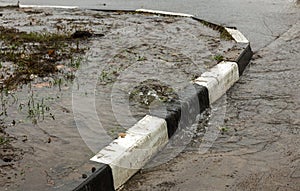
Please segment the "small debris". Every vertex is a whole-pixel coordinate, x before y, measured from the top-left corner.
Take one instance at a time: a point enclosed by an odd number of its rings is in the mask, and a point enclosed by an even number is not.
[[[55,120],[55,116],[51,113],[50,112],[50,117],[54,120]]]
[[[93,166],[91,170],[92,172],[93,174],[96,170],[95,166],[94,168]]]
[[[65,68],[65,66],[63,65],[58,65],[56,66],[57,70],[61,70]]]
[[[100,33],[96,34],[93,35],[96,37],[101,37],[106,36],[104,34]]]
[[[31,74],[30,77],[31,81],[32,80],[38,77],[37,75]]]
[[[7,163],[12,162],[12,159],[10,158],[4,157],[2,160]]]
[[[47,54],[50,56],[54,56],[55,52],[55,50],[51,49],[47,51]]]
[[[86,174],[82,174],[82,178],[85,179],[87,178],[87,175]]]
[[[92,35],[93,34],[88,31],[77,31],[70,36],[73,38],[88,38],[92,36]]]
[[[23,135],[22,138],[22,142],[24,142],[28,141],[27,135]]]
[[[48,82],[41,82],[43,83],[34,84],[31,86],[38,88],[49,87],[47,88],[51,87],[51,84]]]
[[[125,138],[126,134],[127,133],[119,133],[118,136],[122,138]]]

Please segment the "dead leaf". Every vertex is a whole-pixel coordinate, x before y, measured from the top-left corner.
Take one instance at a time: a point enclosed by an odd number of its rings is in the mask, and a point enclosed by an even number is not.
[[[66,67],[63,65],[58,65],[56,66],[57,70],[60,70]]]
[[[37,88],[50,87],[51,87],[51,84],[48,82],[41,82],[43,83],[33,84],[32,86]]]
[[[125,138],[126,134],[127,133],[119,133],[118,136],[122,138]]]
[[[48,54],[49,56],[53,56],[55,54],[55,50],[54,49],[50,49],[49,51],[48,49]]]

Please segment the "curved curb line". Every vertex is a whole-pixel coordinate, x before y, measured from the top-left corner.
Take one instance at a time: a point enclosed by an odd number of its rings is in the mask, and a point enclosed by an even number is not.
[[[154,116],[147,115],[132,127],[126,131],[125,135],[115,140],[96,154],[91,160],[98,163],[100,167],[94,172],[78,186],[73,191],[113,191],[121,186],[138,171],[156,154],[168,143],[168,141],[176,131],[180,123],[184,125],[191,121],[194,121],[196,115],[195,111],[202,112],[223,95],[239,78],[242,74],[250,60],[253,54],[249,42],[242,33],[235,29],[225,27],[205,21],[193,15],[188,14],[162,11],[142,9],[132,10],[117,10],[95,9],[89,9],[96,11],[109,11],[132,12],[147,13],[171,16],[185,17],[189,17],[198,21],[205,25],[209,26],[225,35],[228,35],[243,47],[243,51],[236,59],[229,61],[223,61],[212,68],[193,81],[197,95],[192,95],[187,100],[182,100],[172,109],[167,111],[167,115],[162,119],[160,113],[153,114]],[[54,6],[24,5],[19,5],[20,8],[50,8],[77,9],[77,6]],[[186,119],[181,119],[181,113],[184,113]],[[127,168],[129,166],[132,168]]]
[[[169,12],[165,11],[154,10],[144,9],[139,9],[135,10],[135,12],[150,13],[154,14],[158,14],[170,16],[174,16],[187,17],[193,17],[193,15],[182,13]]]
[[[208,89],[209,99],[209,103],[211,104],[215,102],[217,100],[239,79],[239,75],[238,64],[234,62],[225,62],[223,61],[212,68],[207,72],[203,73],[200,77],[194,80],[194,83],[198,84],[198,85],[206,87]]]
[[[208,22],[189,14],[142,9],[138,9],[133,12],[149,13],[163,15],[185,17],[189,17],[199,21],[206,25],[210,26],[222,33],[228,33],[243,49],[242,53],[236,58],[230,61],[223,61],[212,68],[193,81],[197,91],[197,95],[192,96],[190,99],[182,101],[176,108],[168,112],[164,118],[160,118],[159,112],[153,116],[147,115],[132,127],[126,131],[125,137],[120,137],[96,154],[90,160],[107,166],[103,171],[98,171],[96,176],[100,176],[108,172],[106,169],[108,167],[109,171],[108,177],[112,178],[108,181],[114,184],[103,189],[102,185],[98,186],[93,186],[96,178],[90,177],[87,179],[78,187],[73,191],[85,191],[114,190],[120,187],[137,172],[156,154],[164,147],[175,132],[182,121],[190,121],[190,119],[181,119],[181,112],[188,112],[186,116],[194,121],[195,115],[189,111],[198,111],[202,112],[223,95],[234,83],[238,81],[243,72],[250,60],[253,54],[249,42],[240,31]],[[107,181],[107,179],[100,180],[99,178],[96,180],[103,182]],[[97,11],[113,11],[111,10],[101,10],[97,9]],[[132,168],[124,168],[129,166]]]

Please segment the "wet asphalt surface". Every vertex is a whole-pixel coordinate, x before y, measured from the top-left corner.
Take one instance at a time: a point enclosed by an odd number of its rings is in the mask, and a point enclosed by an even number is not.
[[[208,152],[200,154],[194,151],[187,150],[167,163],[156,167],[144,170],[133,178],[124,186],[123,190],[193,190],[197,191],[210,190],[300,190],[300,170],[299,129],[299,77],[298,73],[299,69],[300,30],[299,15],[300,10],[291,1],[283,0],[274,2],[262,1],[248,1],[240,4],[238,0],[224,1],[196,2],[191,0],[183,2],[169,2],[163,1],[151,3],[153,1],[144,1],[140,4],[135,1],[119,1],[99,2],[97,8],[149,8],[172,11],[177,11],[195,14],[207,20],[231,26],[235,26],[243,32],[250,41],[255,54],[250,66],[236,85],[232,87],[226,95],[224,121],[227,131],[220,135]],[[85,6],[91,7],[89,2],[85,2]],[[74,3],[80,5],[79,1]]]

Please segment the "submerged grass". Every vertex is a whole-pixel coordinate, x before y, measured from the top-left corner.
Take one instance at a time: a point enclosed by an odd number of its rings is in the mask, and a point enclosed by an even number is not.
[[[4,85],[6,88],[13,89],[20,84],[30,81],[30,76],[35,75],[42,77],[46,76],[57,71],[56,67],[59,61],[72,60],[75,55],[79,53],[83,53],[85,49],[79,47],[78,39],[74,40],[70,33],[61,33],[39,32],[24,32],[14,28],[6,28],[0,25],[0,42],[2,46],[0,50],[0,62],[11,62],[15,66],[14,74],[4,80]],[[78,69],[81,60],[78,59],[74,62],[72,61],[71,65]]]

